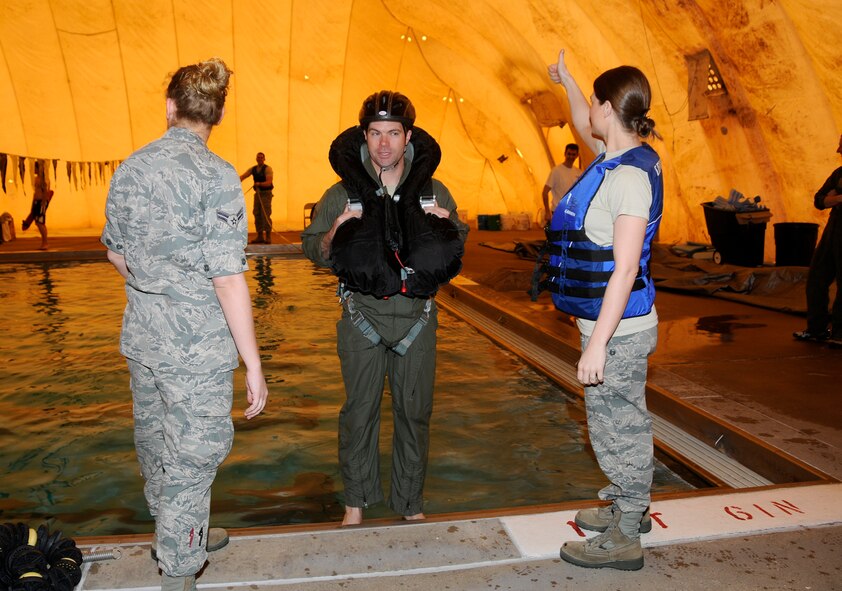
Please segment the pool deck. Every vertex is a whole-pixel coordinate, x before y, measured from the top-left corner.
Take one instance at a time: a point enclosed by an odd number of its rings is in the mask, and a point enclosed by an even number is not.
[[[742,490],[717,490],[656,498],[652,508],[659,513],[653,532],[644,536],[646,566],[639,572],[579,569],[556,558],[559,544],[580,535],[567,523],[583,503],[481,514],[432,516],[419,525],[381,519],[353,529],[328,525],[232,530],[232,544],[212,556],[198,583],[201,589],[231,589],[245,587],[262,590],[499,589],[842,589],[842,485],[834,481],[842,478],[842,351],[792,340],[791,333],[804,327],[802,316],[714,297],[659,291],[657,303],[660,320],[658,350],[650,361],[650,383],[830,476],[829,481]],[[541,232],[472,232],[466,250],[461,286],[576,344],[576,331],[564,316],[552,310],[547,295],[534,304],[523,290],[489,284],[488,276],[497,270],[530,271],[532,263],[507,252],[484,247],[479,243],[539,239]],[[87,564],[80,589],[155,589],[159,579],[148,554],[149,535],[78,541],[89,549],[121,549],[121,559]],[[0,263],[103,259],[105,253],[96,236],[53,236],[48,251],[37,251],[38,239],[26,237],[0,245]],[[295,251],[298,232],[278,234],[273,245],[251,247],[255,250],[275,254]]]

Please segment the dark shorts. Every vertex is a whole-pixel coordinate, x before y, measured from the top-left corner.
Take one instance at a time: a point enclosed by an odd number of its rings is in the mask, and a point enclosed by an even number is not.
[[[44,224],[46,219],[46,211],[50,202],[45,203],[39,200],[33,200],[29,217],[33,219],[37,224]]]

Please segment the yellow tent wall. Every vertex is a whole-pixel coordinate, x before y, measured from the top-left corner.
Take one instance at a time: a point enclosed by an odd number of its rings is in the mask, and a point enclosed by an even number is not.
[[[541,205],[540,192],[550,168],[572,136],[569,127],[541,127],[529,101],[546,92],[558,98],[561,119],[567,119],[565,93],[547,79],[546,66],[564,46],[570,68],[588,96],[593,78],[607,68],[629,63],[645,71],[655,92],[652,114],[665,141],[653,143],[665,162],[667,198],[661,241],[707,240],[700,203],[735,188],[749,196],[760,195],[774,214],[773,221],[824,221],[826,215],[813,209],[811,196],[840,160],[834,153],[842,121],[842,48],[827,39],[842,26],[842,3],[835,0],[604,0],[596,4],[587,0],[346,0],[271,1],[267,0],[61,0],[0,0],[0,153],[10,154],[6,193],[0,193],[0,208],[20,220],[29,209],[31,158],[48,158],[55,194],[48,226],[69,231],[101,227],[110,166],[165,131],[163,94],[168,72],[210,56],[221,56],[235,72],[224,121],[211,135],[211,147],[243,172],[261,150],[275,170],[274,226],[278,230],[301,228],[304,203],[315,201],[336,178],[325,157],[332,138],[355,122],[361,99],[378,89],[399,89],[410,96],[418,109],[418,123],[440,141],[444,155],[438,174],[472,218],[479,214],[528,212],[537,221]],[[703,99],[709,118],[689,121],[687,57],[708,49],[719,68],[729,93]],[[27,157],[25,178],[18,178],[13,156]],[[767,255],[772,252],[772,232],[767,232]],[[67,161],[78,174],[68,180]]]

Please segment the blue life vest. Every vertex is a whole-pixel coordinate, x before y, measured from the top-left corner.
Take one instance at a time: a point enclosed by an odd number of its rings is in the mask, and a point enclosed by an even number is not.
[[[651,245],[660,222],[663,208],[663,183],[659,155],[649,146],[644,144],[609,160],[604,160],[604,153],[591,164],[560,202],[547,229],[547,247],[550,255],[549,262],[543,269],[548,278],[540,284],[540,289],[551,291],[554,305],[560,310],[580,318],[596,320],[600,311],[607,283],[615,268],[613,246],[599,246],[588,238],[584,229],[584,223],[587,212],[604,179],[606,171],[624,165],[637,167],[647,174],[652,190],[652,201],[640,261],[640,267],[622,318],[641,316],[651,312],[656,292],[650,274]]]

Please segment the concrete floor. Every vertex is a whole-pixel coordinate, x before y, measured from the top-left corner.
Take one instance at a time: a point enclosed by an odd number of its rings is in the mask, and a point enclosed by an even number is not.
[[[654,506],[667,512],[671,531],[688,530],[692,534],[643,543],[647,546],[645,569],[634,573],[576,568],[554,558],[526,553],[508,514],[434,517],[424,524],[373,523],[363,528],[341,529],[334,527],[237,531],[230,546],[213,555],[200,580],[200,588],[306,589],[477,589],[842,589],[842,521],[839,484],[748,491],[759,496],[734,498],[730,492],[714,493],[702,507],[685,508],[686,499],[658,499]],[[650,364],[650,382],[835,478],[842,479],[842,409],[838,401],[842,379],[842,351],[792,340],[791,331],[803,328],[803,317],[717,298],[659,291],[657,305],[661,322],[659,347]],[[470,237],[462,272],[505,307],[575,343],[575,328],[551,307],[547,296],[532,304],[524,292],[484,280],[497,269],[528,270],[533,265],[512,254],[478,246],[480,242],[540,238],[539,232],[472,232]],[[122,559],[90,564],[80,589],[126,589],[155,588],[157,578],[145,538],[78,541],[99,549],[122,545]],[[104,257],[96,238],[53,236],[47,253],[37,252],[38,240],[31,237],[0,245],[0,262],[16,260],[53,260]],[[531,517],[541,524],[526,529],[560,543],[574,536],[563,525],[575,507],[564,507],[561,513],[536,509]],[[725,507],[750,507],[756,518],[702,532]],[[769,509],[798,497],[803,520],[777,519],[769,526],[756,527],[766,515],[783,516]],[[278,236],[277,244],[295,243],[296,232]]]

